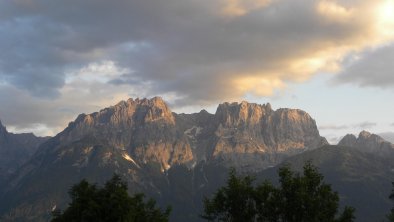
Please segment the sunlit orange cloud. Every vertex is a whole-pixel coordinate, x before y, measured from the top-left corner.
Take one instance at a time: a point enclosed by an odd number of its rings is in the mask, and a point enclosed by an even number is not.
[[[328,0],[324,0],[317,3],[317,11],[322,15],[328,17],[328,18],[337,22],[346,22],[354,13],[354,9],[352,8],[347,8],[338,4],[337,2]]]
[[[340,1],[330,0],[316,1],[316,13],[323,21],[340,25],[344,23],[355,31],[344,38],[317,41],[310,45],[309,48],[303,50],[303,54],[279,62],[283,65],[273,70],[272,69],[266,70],[262,66],[261,70],[245,74],[241,72],[234,74],[234,89],[237,90],[239,95],[244,95],[250,93],[260,96],[271,96],[275,90],[281,90],[286,89],[286,82],[302,82],[307,80],[317,73],[330,73],[334,74],[338,73],[343,69],[342,64],[342,60],[349,55],[360,56],[363,51],[368,49],[381,47],[394,41],[394,0],[375,1],[357,1],[360,3],[347,6],[341,5]],[[235,5],[239,5],[240,1],[230,1]],[[246,13],[247,9],[238,12]]]
[[[241,16],[247,13],[252,10],[255,10],[261,8],[270,4],[272,0],[222,0],[222,7],[221,11],[223,15],[230,16]]]
[[[245,76],[233,79],[234,89],[238,92],[245,94],[247,93],[251,93],[256,96],[262,96],[273,95],[273,89],[284,89],[285,85],[282,80],[281,80],[277,77],[274,75],[270,76],[266,76],[265,78],[261,78],[254,76]],[[253,90],[252,91],[249,89],[253,88]]]

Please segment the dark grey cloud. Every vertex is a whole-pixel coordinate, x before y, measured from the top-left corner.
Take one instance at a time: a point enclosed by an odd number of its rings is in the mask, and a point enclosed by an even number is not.
[[[374,87],[387,88],[391,89],[394,85],[394,64],[392,61],[394,57],[394,44],[387,46],[365,51],[361,57],[349,62],[348,67],[334,79],[337,83],[349,83],[356,84],[363,87],[370,86]]]
[[[0,57],[2,78],[6,81],[37,96],[56,96],[59,89],[64,86],[64,70],[81,67],[91,62],[107,59],[116,61],[120,66],[129,68],[135,71],[132,75],[124,79],[114,79],[111,83],[127,83],[132,85],[138,82],[149,82],[155,85],[153,94],[173,92],[184,96],[186,100],[209,101],[226,98],[236,98],[248,92],[264,94],[288,81],[299,81],[313,74],[316,69],[309,69],[308,62],[302,61],[317,57],[319,53],[349,45],[350,41],[366,31],[363,19],[348,18],[348,22],[340,22],[333,20],[317,11],[318,1],[305,0],[301,2],[287,1],[274,1],[265,7],[254,8],[241,16],[225,15],[221,12],[226,1],[214,1],[176,0],[156,1],[152,0],[138,1],[73,0],[61,2],[46,0],[28,1],[14,0],[2,2],[0,11],[1,49],[8,52]],[[241,77],[251,79],[237,89],[236,83]],[[261,79],[266,82],[261,85],[248,85],[251,80]],[[357,0],[344,3],[358,5]],[[258,87],[267,87],[262,93]]]
[[[97,104],[108,105],[127,95],[149,96],[156,95],[170,95],[175,106],[216,103],[218,101],[238,99],[246,94],[269,95],[275,90],[284,88],[287,83],[305,81],[319,71],[334,71],[348,52],[358,51],[382,43],[379,32],[374,29],[379,23],[375,17],[367,16],[377,1],[367,0],[326,1],[306,0],[297,1],[289,0],[256,1],[240,0],[127,0],[72,0],[64,1],[42,0],[7,0],[0,3],[0,96],[9,107],[37,110],[24,118],[13,118],[11,108],[2,107],[0,117],[7,116],[8,122],[16,126],[43,121],[49,128],[65,121],[60,111],[46,118],[40,114],[38,104],[43,108],[54,109],[54,105],[71,107],[75,115],[80,111],[88,111],[93,108],[88,105],[90,100],[101,100]],[[116,75],[101,74],[95,79],[93,74],[84,75],[82,70],[92,64],[100,64],[104,61],[112,61],[117,68],[128,70]],[[30,99],[29,105],[19,104],[21,99]],[[76,102],[70,95],[79,95]],[[13,91],[12,96],[7,90]]]

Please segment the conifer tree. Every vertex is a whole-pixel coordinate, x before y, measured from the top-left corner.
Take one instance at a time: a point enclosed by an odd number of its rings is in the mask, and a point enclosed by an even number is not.
[[[260,221],[265,222],[350,222],[354,220],[354,209],[351,207],[345,207],[342,213],[338,215],[339,201],[338,193],[333,191],[330,185],[325,183],[323,175],[318,172],[318,169],[309,162],[304,165],[302,175],[291,170],[289,165],[285,165],[279,169],[279,187],[273,186],[271,182],[265,181],[257,186],[253,186],[253,179],[249,176],[237,176],[234,169],[230,171],[227,185],[221,188],[214,194],[213,199],[204,199],[204,213],[201,217],[209,221],[248,222]]]
[[[103,188],[98,188],[95,184],[91,184],[85,180],[75,185],[70,189],[69,194],[71,198],[71,202],[66,210],[62,212],[58,210],[54,212],[52,222],[66,222],[75,221],[98,222],[167,222],[170,212],[170,208],[167,208],[164,212],[155,206],[155,201],[151,199],[144,203],[144,194],[137,194],[131,197],[127,191],[127,184],[118,175],[114,175],[110,180],[106,182]]]

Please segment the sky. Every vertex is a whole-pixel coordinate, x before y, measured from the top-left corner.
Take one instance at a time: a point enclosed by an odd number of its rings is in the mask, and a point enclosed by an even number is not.
[[[321,134],[334,143],[342,136],[348,133],[356,134],[363,129],[376,133],[394,132],[394,61],[394,0],[159,0],[8,0],[0,3],[0,119],[10,132],[31,132],[41,136],[57,134],[81,113],[91,113],[129,98],[161,96],[169,104],[173,111],[191,113],[204,108],[213,113],[219,103],[245,100],[261,104],[269,102],[274,109],[285,107],[303,109],[315,119]]]

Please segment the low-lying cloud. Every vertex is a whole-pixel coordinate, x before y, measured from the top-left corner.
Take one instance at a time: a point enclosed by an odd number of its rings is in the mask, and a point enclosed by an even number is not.
[[[356,127],[357,127],[361,129],[370,129],[378,125],[376,124],[378,123],[372,122],[364,121],[366,122],[359,123],[353,126]]]
[[[322,125],[324,126],[319,126],[319,129],[322,130],[340,130],[347,129],[350,127],[346,125]]]

